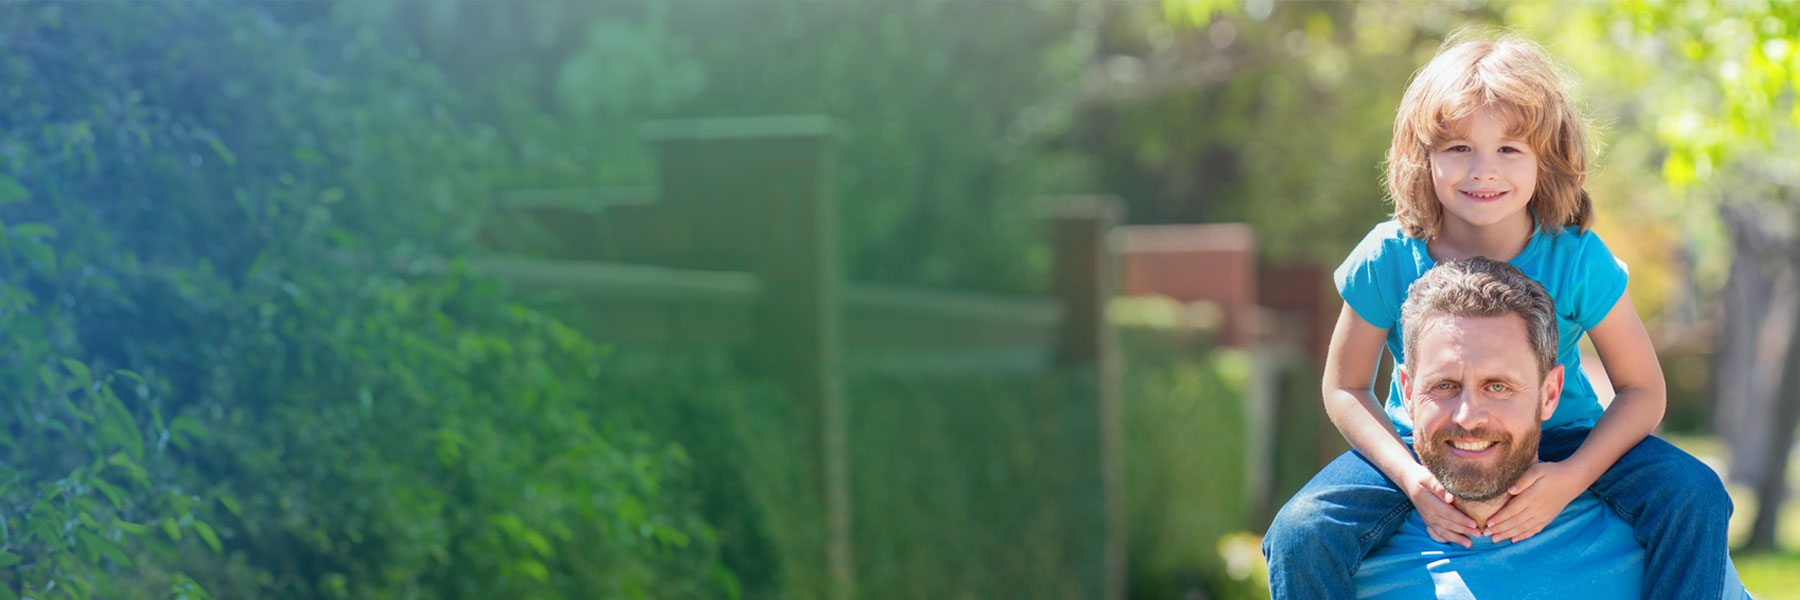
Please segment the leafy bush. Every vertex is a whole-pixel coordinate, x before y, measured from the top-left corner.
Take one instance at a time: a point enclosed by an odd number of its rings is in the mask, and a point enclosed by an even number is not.
[[[1198,591],[1204,598],[1251,598],[1266,579],[1228,567],[1225,554],[1233,534],[1249,527],[1253,515],[1249,500],[1246,450],[1250,442],[1244,411],[1251,371],[1248,355],[1214,347],[1175,328],[1130,327],[1123,330],[1126,368],[1124,378],[1124,423],[1132,594],[1138,598],[1180,598]]]
[[[0,117],[1,261],[9,268],[0,288],[0,382],[8,385],[0,547],[5,588],[72,597],[520,597],[714,597],[729,589],[730,574],[718,570],[713,530],[696,516],[683,450],[613,424],[610,390],[621,375],[601,348],[457,263],[435,264],[424,257],[465,252],[486,211],[479,166],[493,163],[490,132],[457,118],[458,94],[406,48],[330,5],[120,3],[8,5],[0,25],[9,52],[0,72],[10,103]]]

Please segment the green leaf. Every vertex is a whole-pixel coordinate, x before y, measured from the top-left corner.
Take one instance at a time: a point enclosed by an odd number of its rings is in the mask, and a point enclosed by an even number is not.
[[[171,517],[164,517],[159,523],[164,533],[173,541],[179,541],[181,537],[179,526],[175,519]]]
[[[219,497],[220,502],[226,507],[228,511],[240,518],[244,517],[240,506],[236,499],[231,495],[221,494]]]
[[[659,524],[653,525],[655,536],[660,542],[682,548],[686,548],[689,543],[690,539],[688,535],[674,528]]]
[[[198,520],[194,520],[193,525],[196,532],[215,553],[222,553],[222,544],[213,529],[207,524]]]
[[[20,555],[8,552],[0,552],[0,568],[9,567],[17,564],[22,561],[22,557]]]
[[[31,238],[53,238],[57,236],[57,231],[52,227],[42,223],[31,222],[17,225],[11,227],[12,235]]]
[[[101,479],[95,478],[91,483],[106,496],[116,509],[123,509],[122,503],[125,493],[122,489],[112,484]]]
[[[298,147],[293,151],[292,155],[295,160],[304,164],[321,165],[326,162],[325,156],[313,148],[307,147]]]
[[[541,582],[547,581],[549,576],[548,569],[541,563],[535,560],[527,559],[523,559],[513,562],[514,567],[528,576]]]
[[[540,556],[549,557],[554,553],[548,540],[540,533],[534,530],[527,530],[524,533],[523,538]]]
[[[227,147],[215,136],[211,135],[207,135],[205,139],[214,152],[218,154],[223,161],[229,166],[235,166],[237,160],[235,154]]]
[[[103,388],[98,400],[104,413],[98,433],[102,444],[123,446],[134,459],[142,460],[145,452],[145,445],[142,435],[129,411],[109,388]]]
[[[123,452],[116,452],[108,457],[108,463],[124,469],[134,482],[148,487],[150,484],[146,471],[133,460]]]
[[[120,530],[135,536],[141,536],[150,534],[153,530],[149,527],[144,525],[128,522],[114,517],[111,523],[114,527],[120,528]]]
[[[57,266],[57,260],[55,251],[52,247],[37,240],[29,238],[24,238],[14,248],[29,261],[41,264],[45,270],[54,273]]]
[[[0,205],[12,204],[29,200],[31,195],[28,189],[15,179],[4,175],[0,175]]]
[[[123,566],[130,566],[134,564],[132,560],[115,544],[108,540],[87,530],[79,529],[75,532],[78,539],[85,549],[91,552],[95,552],[106,557]]]
[[[91,373],[87,366],[80,362],[69,358],[63,358],[62,363],[75,377],[80,383],[82,387],[86,387],[92,383]]]

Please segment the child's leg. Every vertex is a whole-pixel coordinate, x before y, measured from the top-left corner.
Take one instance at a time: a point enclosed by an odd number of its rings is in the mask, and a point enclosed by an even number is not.
[[[1646,548],[1645,598],[1665,599],[1709,598],[1718,596],[1724,581],[1727,522],[1734,507],[1717,474],[1708,465],[1658,437],[1649,436],[1621,458],[1589,488],[1633,527],[1636,539]],[[1545,460],[1564,460],[1586,437],[1587,429],[1567,435],[1573,443],[1555,444],[1560,447],[1553,450],[1547,442]]]
[[[1263,551],[1268,560],[1272,599],[1351,599],[1355,596],[1350,577],[1363,558],[1398,529],[1412,509],[1411,501],[1373,465],[1356,452],[1350,450],[1330,463],[1284,505],[1272,522],[1263,540]]]

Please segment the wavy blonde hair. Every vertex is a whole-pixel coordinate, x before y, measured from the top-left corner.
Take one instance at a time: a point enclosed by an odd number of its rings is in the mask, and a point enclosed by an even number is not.
[[[1386,163],[1386,188],[1395,207],[1394,216],[1409,236],[1430,241],[1438,234],[1444,213],[1432,183],[1430,157],[1433,148],[1459,135],[1451,125],[1484,109],[1493,108],[1512,127],[1508,134],[1528,142],[1538,159],[1538,181],[1529,205],[1541,230],[1553,235],[1570,226],[1585,231],[1594,219],[1591,201],[1584,187],[1589,160],[1588,126],[1564,90],[1563,78],[1546,53],[1536,45],[1509,34],[1496,40],[1456,42],[1454,37],[1414,76],[1399,106]]]

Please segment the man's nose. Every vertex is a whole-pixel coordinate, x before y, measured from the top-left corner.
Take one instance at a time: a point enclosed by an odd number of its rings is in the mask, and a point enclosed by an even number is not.
[[[1454,422],[1465,429],[1473,429],[1485,424],[1490,412],[1479,402],[1474,400],[1471,394],[1466,393],[1460,398],[1452,417]]]

